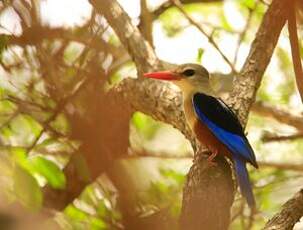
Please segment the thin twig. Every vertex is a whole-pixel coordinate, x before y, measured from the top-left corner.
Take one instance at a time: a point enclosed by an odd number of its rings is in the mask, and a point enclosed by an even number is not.
[[[233,64],[235,66],[237,62],[238,58],[238,54],[239,54],[240,47],[245,37],[250,25],[251,21],[253,17],[252,17],[257,5],[257,3],[254,4],[256,5],[252,8],[248,8],[248,16],[244,28],[240,34],[238,39],[236,48],[234,57]]]
[[[258,102],[254,103],[251,109],[251,110],[264,118],[267,117],[272,118],[280,122],[294,127],[301,131],[303,131],[303,117],[299,115],[296,115],[284,109],[262,102]]]
[[[193,158],[193,156],[189,153],[182,155],[171,154],[163,153],[157,153],[157,155],[146,152],[133,152],[132,155],[123,156],[123,159],[140,158],[146,158],[165,159],[172,159],[189,160]],[[273,168],[284,170],[303,172],[303,165],[299,164],[291,163],[282,163],[276,162],[258,161],[258,165],[262,168],[268,167]]]
[[[31,145],[26,148],[28,153],[35,147],[42,135],[47,129],[49,127],[50,123],[54,121],[62,110],[64,109],[66,104],[80,92],[88,82],[89,82],[90,78],[86,77],[81,83],[76,86],[71,94],[60,101],[52,115],[42,124],[43,128],[41,129],[39,133],[31,144]]]
[[[296,133],[291,135],[278,135],[270,133],[265,133],[261,138],[261,140],[265,143],[274,142],[279,141],[277,142],[284,141],[291,141],[303,138],[303,133],[301,132]]]
[[[235,69],[233,64],[232,63],[222,51],[214,40],[212,36],[207,33],[202,26],[198,23],[184,10],[183,6],[180,2],[179,0],[171,0],[171,1],[178,9],[190,23],[196,27],[202,34],[208,38],[208,40],[212,45],[219,53],[225,61],[230,67],[232,71],[232,72],[236,73],[237,72]]]
[[[258,163],[261,168],[264,167],[270,167],[279,169],[283,170],[298,171],[302,172],[303,170],[303,165],[299,164],[289,163],[281,163],[267,162],[259,161]]]

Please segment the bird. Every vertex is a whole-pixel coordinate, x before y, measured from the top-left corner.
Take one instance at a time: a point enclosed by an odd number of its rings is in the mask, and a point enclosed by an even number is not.
[[[200,143],[207,147],[210,153],[207,159],[210,165],[216,165],[214,159],[218,154],[222,154],[232,160],[234,167],[236,176],[241,193],[245,198],[250,208],[254,209],[256,204],[246,165],[249,163],[257,169],[258,166],[254,152],[246,136],[243,128],[237,116],[227,104],[221,99],[217,95],[211,87],[211,77],[208,71],[202,65],[190,63],[187,63],[170,70],[155,72],[150,72],[143,74],[144,77],[169,81],[176,85],[182,91],[183,105],[186,121]]]

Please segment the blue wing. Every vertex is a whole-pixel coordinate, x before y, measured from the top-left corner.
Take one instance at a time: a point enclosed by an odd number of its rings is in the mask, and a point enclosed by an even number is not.
[[[192,101],[196,114],[201,122],[206,125],[213,134],[229,149],[231,153],[234,158],[240,159],[245,162],[249,162],[257,168],[258,167],[255,156],[253,150],[248,141],[245,135],[242,127],[237,117],[227,105],[222,101],[214,97],[210,96],[200,93],[196,93],[193,97]]]

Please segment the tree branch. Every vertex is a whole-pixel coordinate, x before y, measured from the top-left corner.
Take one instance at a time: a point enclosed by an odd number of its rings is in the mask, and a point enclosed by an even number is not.
[[[51,28],[44,26],[37,25],[28,28],[23,32],[21,36],[5,35],[8,41],[6,45],[17,45],[19,46],[36,45],[40,43],[45,39],[61,39],[65,40],[78,42],[88,47],[101,51],[105,51],[110,53],[116,58],[121,57],[122,55],[121,49],[107,43],[101,38],[91,40],[91,35],[87,34],[81,34],[80,36],[73,31],[61,28]]]
[[[301,116],[295,115],[283,109],[275,107],[266,103],[262,102],[257,102],[252,105],[252,107],[251,111],[252,111],[263,117],[267,117],[272,118],[280,122],[294,127],[301,131],[303,131],[303,117]]]
[[[303,138],[303,134],[302,132],[298,132],[294,134],[288,135],[277,135],[273,133],[266,132],[262,135],[261,139],[262,141],[267,143],[269,142],[282,141],[286,141],[295,140]]]
[[[297,87],[301,98],[302,103],[303,101],[303,73],[301,60],[300,56],[300,52],[298,36],[297,32],[296,15],[296,0],[291,0],[289,6],[288,27],[290,44],[291,46],[291,51],[293,63],[294,70],[296,78]]]
[[[156,56],[152,48],[148,43],[142,36],[138,28],[133,25],[130,18],[122,8],[117,1],[105,0],[90,0],[90,3],[93,5],[97,12],[104,16],[118,36],[122,44],[125,46],[135,63],[139,74],[155,69],[160,69],[162,66],[160,62]]]
[[[298,192],[289,200],[283,205],[281,211],[268,221],[263,230],[289,230],[293,229],[294,225],[298,222],[303,215],[303,189]]]

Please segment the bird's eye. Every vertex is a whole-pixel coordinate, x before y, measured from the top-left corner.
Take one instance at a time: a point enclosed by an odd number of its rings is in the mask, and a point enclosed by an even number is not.
[[[195,74],[195,70],[193,69],[186,69],[185,72],[184,70],[182,74],[185,76],[189,77],[194,75]]]

